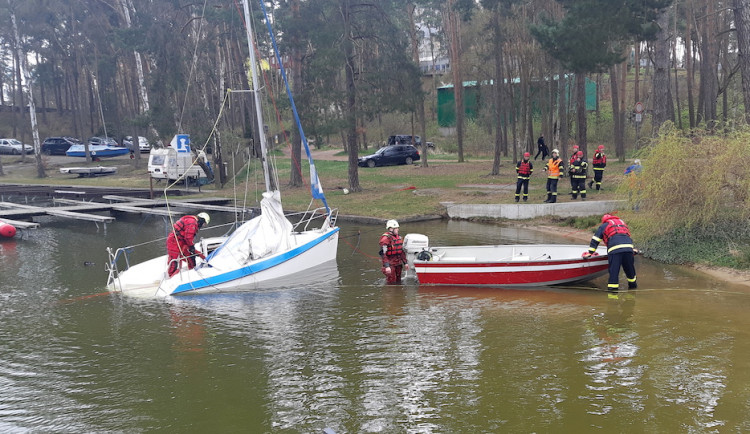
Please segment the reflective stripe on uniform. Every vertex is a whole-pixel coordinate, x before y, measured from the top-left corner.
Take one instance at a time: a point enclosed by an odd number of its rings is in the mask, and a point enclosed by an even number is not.
[[[619,244],[608,248],[608,253],[612,252],[614,250],[624,248],[630,248],[632,249],[634,247],[633,244]]]

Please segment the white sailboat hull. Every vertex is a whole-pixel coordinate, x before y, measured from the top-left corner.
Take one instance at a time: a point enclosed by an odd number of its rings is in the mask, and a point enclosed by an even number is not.
[[[173,278],[166,278],[167,256],[158,257],[133,266],[122,272],[108,284],[108,290],[135,296],[143,296],[147,297],[248,290],[308,282],[311,275],[303,272],[335,260],[337,251],[339,228],[328,228],[292,234],[292,245],[290,249],[248,262],[241,267],[223,268],[221,264],[211,265],[198,259],[198,265],[190,271],[185,265]]]

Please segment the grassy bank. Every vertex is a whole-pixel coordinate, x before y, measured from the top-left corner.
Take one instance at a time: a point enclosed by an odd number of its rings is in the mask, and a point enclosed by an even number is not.
[[[349,187],[347,162],[316,159],[316,165],[330,205],[343,214],[368,216],[380,218],[399,218],[444,213],[442,202],[467,203],[513,203],[516,183],[515,163],[506,159],[502,161],[500,175],[491,177],[492,159],[470,156],[464,163],[457,163],[454,154],[429,155],[429,168],[418,165],[369,168],[358,168],[361,192],[345,194],[343,189]],[[87,165],[81,160],[46,158],[47,178],[37,178],[33,159],[29,158],[22,164],[19,157],[1,156],[6,175],[0,179],[0,183],[124,186],[136,188],[149,188],[147,160],[142,160],[137,168],[133,161],[126,158],[104,160],[90,165],[117,166],[117,175],[97,178],[79,178],[58,173],[61,166]],[[221,188],[211,184],[201,188],[203,196],[242,197],[245,193],[245,179],[249,180],[248,197],[255,201],[263,187],[263,177],[259,163],[254,160],[247,171],[242,172],[234,181]],[[285,207],[293,210],[306,209],[310,201],[308,169],[303,167],[304,186],[293,188],[287,186],[290,178],[291,164],[288,158],[279,155],[274,161],[282,191]],[[603,192],[589,191],[589,200],[615,198],[617,186],[622,182],[625,163],[614,162],[609,164],[605,175]],[[541,203],[545,198],[546,175],[542,170],[544,164],[537,159],[530,184],[530,203]],[[568,177],[559,183],[559,202],[570,202]],[[162,182],[153,185],[160,190],[166,185]]]

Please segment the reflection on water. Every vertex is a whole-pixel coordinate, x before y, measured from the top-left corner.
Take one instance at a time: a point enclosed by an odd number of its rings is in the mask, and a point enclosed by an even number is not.
[[[749,291],[681,268],[663,266],[638,258],[639,289],[611,300],[603,290],[606,278],[581,286],[535,290],[420,286],[410,277],[403,286],[385,286],[375,253],[381,226],[343,226],[337,266],[323,271],[310,282],[257,291],[158,299],[137,299],[104,293],[106,246],[131,244],[162,235],[165,226],[158,221],[129,217],[107,228],[49,222],[26,238],[0,242],[0,419],[0,431],[82,432],[167,430],[178,432],[321,432],[326,426],[338,432],[576,432],[602,430],[621,432],[750,431],[750,348]],[[403,233],[426,233],[434,243],[469,244],[572,242],[545,234],[466,222],[402,224]]]

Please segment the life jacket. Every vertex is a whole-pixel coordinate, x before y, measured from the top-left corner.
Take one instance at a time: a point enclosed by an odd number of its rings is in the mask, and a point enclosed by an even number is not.
[[[547,168],[548,172],[548,178],[552,178],[555,179],[559,178],[560,174],[560,167],[562,163],[562,160],[558,158],[559,159],[550,159],[545,167]]]
[[[586,178],[586,172],[588,165],[583,159],[579,161],[576,159],[577,163],[575,162],[571,164],[569,171],[573,178]]]
[[[614,217],[607,220],[608,224],[605,229],[602,237],[605,244],[609,247],[608,240],[615,235],[625,235],[630,237],[630,233],[628,228],[624,221],[618,218]]]
[[[174,225],[174,232],[176,236],[179,241],[184,242],[191,243],[196,234],[198,230],[198,224],[197,219],[193,216],[185,216],[178,220]]]
[[[389,238],[390,242],[387,246],[386,256],[390,257],[391,256],[398,256],[402,254],[403,250],[403,241],[401,237],[389,232],[385,232],[382,236]]]
[[[522,176],[527,177],[531,175],[532,171],[531,166],[532,166],[531,161],[520,161],[516,169],[519,176]]]
[[[606,165],[606,155],[603,153],[596,152],[592,161],[593,164],[595,168],[599,167],[600,168],[604,168]]]

